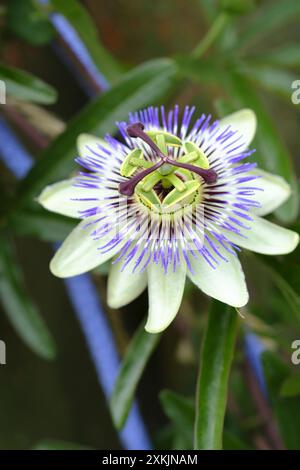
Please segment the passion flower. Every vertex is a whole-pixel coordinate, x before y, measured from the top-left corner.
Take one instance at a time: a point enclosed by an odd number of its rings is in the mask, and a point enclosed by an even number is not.
[[[108,281],[108,304],[114,308],[122,307],[136,298],[148,285],[149,311],[146,330],[155,333],[166,328],[178,312],[183,294],[186,276],[206,294],[234,307],[243,307],[248,301],[248,293],[243,272],[237,254],[241,247],[252,251],[271,255],[288,253],[295,249],[299,239],[298,234],[261,218],[274,210],[286,200],[291,192],[289,186],[282,178],[257,169],[255,162],[249,161],[254,151],[248,148],[255,132],[256,120],[254,113],[246,108],[219,121],[212,121],[210,116],[202,115],[193,120],[195,108],[186,107],[181,118],[176,106],[166,114],[164,107],[151,107],[128,116],[130,121],[118,123],[119,137],[106,136],[104,140],[88,135],[79,135],[78,144],[79,156],[76,162],[86,169],[76,177],[45,187],[38,200],[46,209],[82,220],[59,248],[50,264],[51,272],[59,277],[70,277],[86,272],[112,259]]]

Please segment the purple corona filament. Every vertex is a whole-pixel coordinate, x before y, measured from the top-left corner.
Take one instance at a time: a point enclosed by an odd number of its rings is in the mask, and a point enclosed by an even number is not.
[[[128,136],[132,138],[140,138],[149,145],[158,157],[160,157],[160,161],[151,167],[140,172],[127,181],[120,183],[119,188],[120,193],[127,196],[132,196],[136,186],[141,180],[159,168],[165,163],[182,168],[186,169],[199,175],[209,184],[214,183],[217,179],[217,174],[214,170],[208,169],[210,170],[205,169],[189,164],[181,163],[169,158],[169,155],[164,155],[154,142],[144,131],[144,125],[139,121],[128,126],[126,129]]]

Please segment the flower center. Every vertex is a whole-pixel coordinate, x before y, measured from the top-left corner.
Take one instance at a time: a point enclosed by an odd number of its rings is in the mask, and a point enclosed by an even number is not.
[[[129,153],[125,159],[121,167],[121,175],[130,178],[119,185],[119,192],[124,195],[131,196],[136,193],[140,199],[149,206],[161,204],[166,208],[178,203],[185,204],[189,203],[194,200],[196,195],[199,194],[200,182],[199,178],[195,178],[194,174],[198,175],[208,184],[214,183],[217,179],[217,173],[213,170],[209,168],[209,163],[206,156],[196,144],[188,141],[183,144],[181,140],[176,136],[163,130],[153,130],[144,132],[144,125],[140,122],[136,122],[125,129],[131,138],[139,138],[145,142],[152,150],[158,159],[156,163],[144,159],[143,151],[137,147]],[[179,148],[177,155],[180,155],[175,159],[169,154],[168,147],[172,147]]]

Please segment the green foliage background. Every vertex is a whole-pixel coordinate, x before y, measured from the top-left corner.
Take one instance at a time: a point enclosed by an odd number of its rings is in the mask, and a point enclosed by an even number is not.
[[[98,1],[52,0],[46,8],[39,7],[36,1],[2,3],[1,11],[1,52],[0,79],[7,83],[8,104],[0,109],[36,159],[34,167],[20,184],[0,165],[1,187],[0,294],[1,298],[0,337],[7,343],[7,365],[0,368],[0,448],[73,448],[79,445],[104,449],[120,447],[115,430],[124,424],[133,396],[137,394],[146,423],[156,448],[239,449],[300,449],[300,368],[291,364],[291,342],[300,337],[300,305],[299,248],[289,256],[271,258],[242,253],[251,295],[243,320],[223,305],[210,303],[206,297],[188,285],[178,319],[161,337],[150,337],[139,327],[148,309],[145,294],[121,312],[106,310],[121,354],[125,359],[108,409],[100,390],[80,331],[60,280],[52,277],[48,270],[51,249],[48,242],[62,241],[73,226],[73,222],[61,216],[47,213],[38,207],[33,199],[45,185],[67,176],[75,169],[74,162],[76,137],[81,131],[101,135],[115,130],[115,121],[125,119],[128,113],[150,104],[195,104],[200,111],[221,115],[243,107],[251,107],[257,114],[258,130],[254,145],[258,164],[264,169],[283,176],[293,187],[292,197],[272,218],[299,232],[298,197],[300,105],[291,103],[292,82],[300,77],[300,4],[298,0],[165,0],[161,1],[133,0]],[[59,61],[49,43],[58,36],[47,17],[54,10],[62,13],[77,31],[97,66],[112,87],[89,102],[70,71]],[[262,361],[269,400],[264,398],[245,355],[243,343],[245,330],[257,333],[265,346]],[[16,115],[34,116],[34,136],[17,123]],[[92,275],[105,302],[105,272],[98,270]],[[40,118],[41,107],[47,111],[47,121]],[[196,378],[200,367],[199,380],[196,394]]]

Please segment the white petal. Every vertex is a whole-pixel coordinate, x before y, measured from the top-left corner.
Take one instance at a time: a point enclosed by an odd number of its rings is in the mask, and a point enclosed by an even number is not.
[[[93,198],[97,199],[101,196],[101,192],[99,189],[78,187],[74,186],[76,183],[76,178],[71,178],[73,179],[64,180],[46,187],[45,188],[38,197],[37,200],[44,208],[50,211],[74,218],[80,218],[80,211],[93,207],[97,201],[96,202],[79,200],[77,199],[93,199]]]
[[[286,254],[292,252],[296,247],[299,241],[299,235],[295,232],[279,226],[264,219],[251,214],[254,220],[251,223],[251,229],[241,232],[247,236],[247,238],[245,238],[226,230],[226,235],[234,244],[255,252],[270,255]]]
[[[247,148],[253,139],[256,131],[256,126],[257,122],[255,113],[250,109],[243,109],[233,113],[227,116],[220,120],[219,124],[222,129],[230,125],[232,126],[232,130],[235,130],[244,137],[241,139],[241,143],[243,143],[243,149],[241,146],[241,150]]]
[[[145,240],[142,238],[136,238],[131,244],[130,248],[121,259],[111,266],[108,281],[108,305],[112,308],[119,308],[129,303],[141,294],[147,285],[147,272],[140,273],[138,270],[142,266],[141,261],[138,266],[136,265],[137,261],[144,252],[145,244]],[[128,261],[132,253],[132,249],[135,255]]]
[[[94,232],[96,225],[92,224],[86,228],[86,225],[94,219],[92,217],[81,221],[65,240],[53,257],[50,264],[50,270],[55,276],[64,278],[78,275],[91,270],[100,265],[112,257],[120,250],[120,246],[111,250],[104,254],[101,253],[97,248],[100,246],[104,246],[112,238],[111,234],[101,238],[100,240],[93,240],[92,233]]]
[[[126,268],[122,272],[122,263],[113,264],[110,270],[108,278],[107,295],[107,303],[110,308],[119,308],[130,303],[140,295],[147,287],[147,272],[139,273],[133,272]]]
[[[149,309],[147,322],[144,328],[150,333],[157,333],[162,331],[169,326],[179,310],[183,294],[186,275],[186,267],[183,263],[174,273],[170,268],[166,275],[160,264],[156,264],[152,263],[147,267],[148,277]]]
[[[228,261],[220,259],[219,264],[214,270],[201,256],[198,256],[190,259],[192,268],[194,273],[192,274],[188,269],[187,274],[191,281],[206,294],[222,302],[234,307],[241,307],[247,304],[249,298],[243,270],[237,256],[229,253],[223,248],[218,246],[218,249],[221,253]]]
[[[260,178],[256,180],[255,185],[264,190],[258,192],[256,198],[260,203],[262,207],[250,209],[251,211],[257,215],[262,216],[266,215],[272,212],[285,202],[291,194],[291,190],[289,185],[282,177],[267,172],[260,169],[256,169],[251,172],[251,174],[260,176]]]
[[[92,135],[82,133],[84,134],[80,134],[77,138],[77,146],[79,154],[82,158],[86,157],[87,156],[91,156],[95,157],[92,153],[87,147],[94,148],[92,147],[97,148],[98,145],[100,145],[109,149],[111,149],[109,145],[104,139],[98,138]]]
[[[133,266],[127,265],[122,272],[122,261],[112,265],[109,272],[108,281],[107,302],[110,308],[119,308],[129,303],[139,296],[143,292],[147,285],[147,272],[140,273],[132,271]]]

